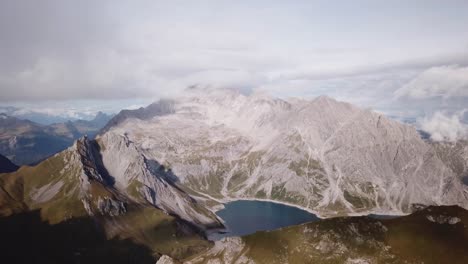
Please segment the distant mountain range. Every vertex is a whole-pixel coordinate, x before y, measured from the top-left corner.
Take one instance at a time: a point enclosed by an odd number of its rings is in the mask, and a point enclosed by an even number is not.
[[[72,145],[75,140],[82,136],[87,135],[91,138],[95,136],[102,127],[110,120],[111,116],[99,112],[94,119],[89,121],[83,120],[70,121],[62,123],[56,123],[49,125],[42,125],[31,121],[9,116],[5,114],[0,114],[0,153],[19,165],[34,164]]]
[[[24,120],[29,120],[42,125],[48,125],[56,123],[62,123],[70,121],[83,120],[90,120],[94,118],[95,114],[85,113],[79,112],[63,113],[55,114],[44,112],[45,111],[24,108],[11,106],[0,106],[0,114],[2,113],[9,116]]]

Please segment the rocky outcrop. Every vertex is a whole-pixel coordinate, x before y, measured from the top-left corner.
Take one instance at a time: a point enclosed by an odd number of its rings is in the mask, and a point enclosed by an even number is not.
[[[160,258],[159,259],[156,263],[157,264],[175,264],[179,263],[177,262],[173,259],[170,257],[166,255],[162,255],[164,256],[160,256],[162,257]]]
[[[148,158],[138,150],[135,144],[124,135],[119,135],[112,132],[108,132],[98,138],[98,141],[101,146],[101,153],[104,167],[108,170],[109,176],[113,178],[116,188],[120,189],[136,200],[143,200],[165,211],[170,214],[174,214],[184,219],[201,227],[206,227],[220,225],[220,223],[214,214],[199,204],[184,191],[176,186],[174,176],[156,161]]]

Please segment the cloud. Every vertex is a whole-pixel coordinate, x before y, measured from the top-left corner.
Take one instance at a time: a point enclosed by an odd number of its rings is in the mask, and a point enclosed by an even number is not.
[[[431,139],[435,141],[454,141],[462,139],[468,139],[468,125],[462,122],[463,117],[468,110],[466,109],[450,115],[449,115],[440,111],[436,112],[433,116],[424,118],[420,122],[421,129],[427,132],[431,135]]]
[[[97,1],[45,0],[40,2],[31,0],[0,1],[0,102],[20,101],[100,99],[154,98],[176,94],[191,85],[271,89],[289,95],[328,93],[339,94],[340,85],[349,86],[349,82],[361,76],[384,73],[387,77],[396,70],[418,69],[447,64],[468,64],[466,46],[458,43],[466,43],[465,26],[468,22],[468,4],[440,3],[427,3],[423,9],[416,3],[366,4],[366,8],[330,1],[300,1],[293,4],[281,1],[256,1],[247,3],[242,1],[211,1],[207,0],[185,3],[177,1]],[[394,80],[384,79],[385,85],[379,85],[376,80],[364,80],[368,96],[374,96],[380,88],[387,90],[401,81],[395,73]],[[419,29],[428,24],[435,25],[427,32]],[[344,96],[351,95],[359,99],[358,93],[343,91]]]
[[[424,99],[436,97],[440,97],[445,99],[453,97],[468,97],[468,67],[462,67],[451,65],[453,66],[447,66],[433,67],[423,72],[399,89],[394,93],[397,98],[406,97],[417,99]]]
[[[124,99],[120,100],[75,100],[53,101],[25,102],[10,103],[4,104],[0,102],[0,113],[3,113],[20,118],[30,119],[34,117],[48,117],[53,118],[50,120],[60,120],[58,121],[77,119],[89,119],[94,117],[99,111],[110,114],[115,114],[124,109],[135,109],[149,105],[153,101],[150,99]]]
[[[435,116],[435,112],[453,113],[468,106],[468,52],[466,32],[468,3],[442,2],[432,1],[421,8],[419,1],[374,4],[371,0],[361,5],[345,4],[332,1],[300,1],[292,3],[284,1],[218,1],[204,0],[188,2],[148,0],[131,1],[55,0],[6,0],[0,3],[0,106],[17,106],[22,110],[72,117],[79,113],[112,112],[133,105],[143,105],[162,97],[177,96],[189,86],[232,88],[247,92],[258,89],[280,97],[312,97],[324,94],[365,107],[369,107],[397,117],[414,117]],[[429,23],[432,30],[422,31]]]

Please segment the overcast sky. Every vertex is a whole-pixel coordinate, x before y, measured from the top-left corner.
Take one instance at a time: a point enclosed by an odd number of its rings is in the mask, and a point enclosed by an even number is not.
[[[132,1],[2,0],[0,6],[0,105],[30,105],[54,102],[73,102],[93,100],[92,106],[96,108],[96,101],[137,102],[175,95],[191,85],[265,90],[278,97],[299,96],[311,97],[324,94],[393,115],[419,118],[420,122],[432,122],[441,116],[461,122],[461,127],[466,130],[465,120],[468,103],[468,0],[358,1],[170,1]]]

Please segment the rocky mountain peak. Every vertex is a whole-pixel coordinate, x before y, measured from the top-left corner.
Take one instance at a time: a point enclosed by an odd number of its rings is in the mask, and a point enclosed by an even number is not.
[[[313,101],[323,103],[338,103],[339,101],[327,95],[320,95],[313,99]]]
[[[136,119],[145,120],[150,119],[156,116],[160,116],[170,114],[174,112],[174,101],[169,99],[162,99],[153,103],[146,107],[142,107],[138,109],[132,110],[122,110],[109,121],[98,134],[102,134],[109,130],[112,126],[117,126],[123,122],[128,119]]]

